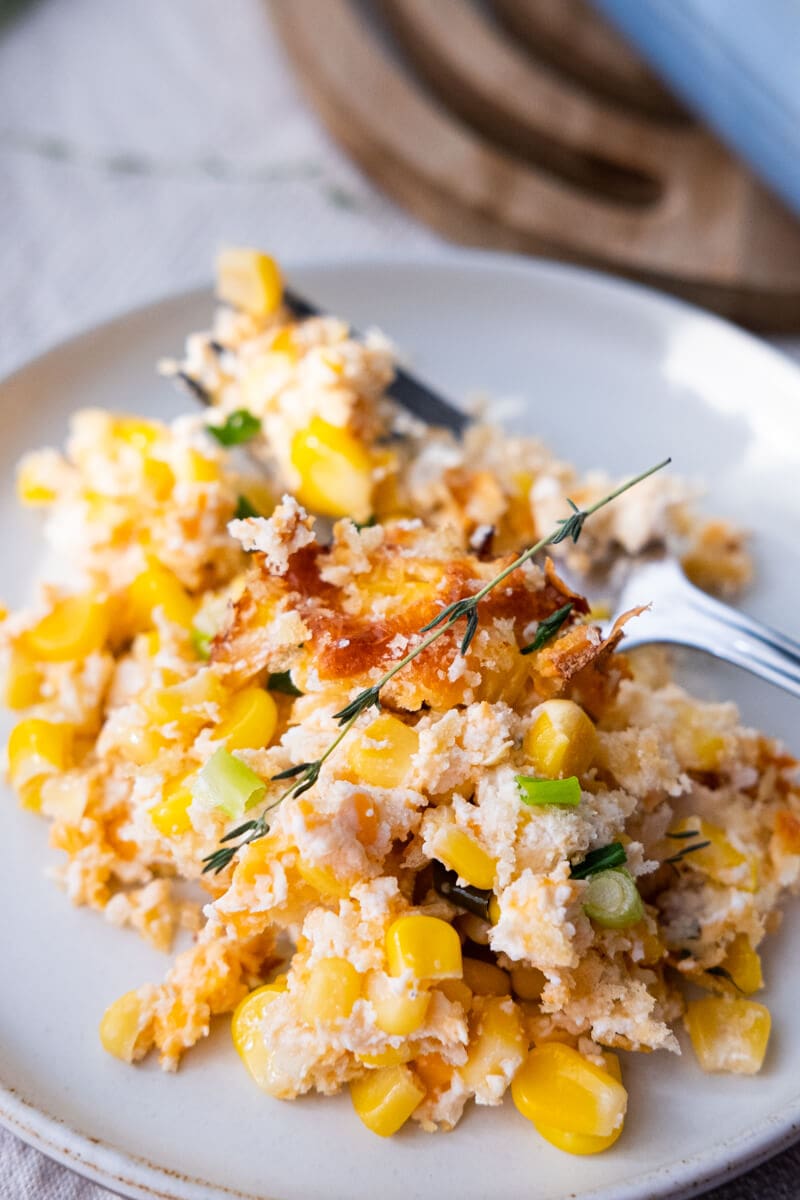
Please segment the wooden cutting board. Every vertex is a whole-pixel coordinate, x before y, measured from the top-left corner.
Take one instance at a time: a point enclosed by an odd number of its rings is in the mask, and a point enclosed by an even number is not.
[[[800,329],[800,224],[714,139],[695,124],[583,0],[493,0],[486,7],[473,0],[270,0],[275,24],[300,78],[326,126],[373,180],[405,207],[453,241],[540,254],[604,268],[660,286],[758,328],[784,332]]]

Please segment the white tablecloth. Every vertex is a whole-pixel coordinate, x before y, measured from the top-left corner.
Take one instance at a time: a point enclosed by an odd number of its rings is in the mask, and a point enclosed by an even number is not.
[[[442,242],[377,193],[326,137],[299,94],[271,30],[264,0],[18,0],[17,10],[6,0],[0,15],[0,376],[60,339],[130,307],[207,280],[216,248],[225,242],[272,246],[286,259],[414,252],[436,255]],[[53,1164],[0,1128],[0,1200],[104,1200],[110,1193]],[[718,1200],[786,1200],[797,1195],[799,1154],[789,1153],[770,1166],[714,1194]],[[800,358],[800,340],[785,345]]]

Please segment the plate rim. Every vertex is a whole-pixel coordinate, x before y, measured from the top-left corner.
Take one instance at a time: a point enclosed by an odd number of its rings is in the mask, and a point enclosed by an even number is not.
[[[681,316],[730,335],[779,372],[800,392],[800,368],[790,357],[755,334],[710,311],[658,289],[592,268],[545,258],[530,258],[508,252],[442,247],[431,253],[418,252],[336,257],[291,257],[283,264],[286,276],[307,271],[333,276],[351,271],[374,272],[428,270],[450,272],[499,270],[606,294],[616,305],[645,305],[661,321]],[[29,1103],[16,1089],[0,1080],[0,1124],[23,1141],[86,1178],[137,1200],[258,1200],[269,1199],[190,1176],[119,1149],[73,1128],[66,1119]],[[763,1118],[748,1132],[714,1144],[713,1149],[639,1175],[633,1180],[576,1193],[576,1200],[686,1200],[713,1186],[719,1186],[754,1168],[800,1140],[800,1092],[790,1107]],[[49,358],[80,350],[82,342],[104,335],[162,307],[190,305],[206,297],[213,300],[213,286],[202,284],[177,291],[164,291],[54,342],[0,379],[0,393]]]

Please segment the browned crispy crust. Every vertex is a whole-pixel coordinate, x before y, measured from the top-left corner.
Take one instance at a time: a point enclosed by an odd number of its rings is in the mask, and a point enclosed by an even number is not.
[[[440,550],[428,532],[416,535],[400,528],[387,530],[382,544],[368,551],[368,568],[334,583],[324,577],[335,552],[314,542],[291,554],[284,575],[269,574],[264,556],[256,552],[244,592],[233,608],[227,627],[214,642],[213,657],[243,681],[265,670],[292,669],[301,681],[314,677],[307,690],[350,689],[373,683],[417,643],[421,630],[449,604],[468,597],[514,561],[511,555],[487,561],[444,544]],[[515,699],[531,676],[541,695],[559,694],[593,663],[601,663],[622,637],[622,618],[606,640],[596,628],[574,622],[589,609],[585,598],[570,589],[560,578],[548,558],[543,573],[518,568],[479,604],[480,628],[462,663],[454,669],[464,631],[464,622],[447,631],[386,686],[381,697],[388,705],[414,711],[424,705],[441,710],[476,699]],[[541,621],[570,601],[574,605],[559,639],[526,660],[518,653],[533,622]],[[289,639],[277,629],[276,614],[293,615]]]

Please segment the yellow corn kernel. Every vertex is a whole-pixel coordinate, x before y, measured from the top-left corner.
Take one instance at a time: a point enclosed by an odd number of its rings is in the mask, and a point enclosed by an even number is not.
[[[175,483],[175,476],[169,464],[161,460],[147,457],[143,462],[143,475],[145,483],[157,500],[162,501],[167,499],[172,493]]]
[[[398,1047],[387,1046],[384,1050],[373,1054],[356,1054],[357,1060],[366,1066],[373,1067],[385,1067],[398,1065],[410,1061],[414,1053],[413,1047],[406,1043]]]
[[[223,709],[225,715],[213,732],[214,738],[223,742],[228,750],[261,748],[269,745],[277,725],[277,707],[274,699],[264,688],[248,687],[234,695]]]
[[[56,602],[51,611],[23,635],[22,641],[25,650],[37,659],[50,662],[61,662],[84,658],[98,650],[104,645],[109,632],[109,623],[106,605],[89,594],[70,596]]]
[[[234,871],[233,880],[234,888],[250,887],[259,877],[269,873],[275,860],[277,847],[277,838],[273,833],[245,846],[239,857]]]
[[[231,247],[221,251],[216,262],[217,296],[226,303],[255,317],[266,317],[276,312],[282,303],[283,283],[279,267],[273,258],[256,249]]]
[[[152,628],[154,624],[154,613],[159,608],[167,620],[187,628],[191,627],[195,613],[196,605],[173,573],[157,562],[152,562],[147,569],[138,575],[130,585],[127,596],[129,612],[134,632],[144,631]]]
[[[11,651],[4,683],[4,701],[7,707],[16,710],[27,708],[37,703],[41,695],[41,673],[32,658],[21,649],[16,647]]]
[[[623,1125],[606,1137],[600,1137],[562,1129],[540,1122],[534,1122],[537,1132],[549,1143],[568,1153],[580,1156],[596,1154],[606,1150],[616,1142],[622,1133]]]
[[[149,657],[154,658],[159,653],[161,643],[160,636],[157,630],[152,630],[148,632],[138,635],[136,640],[141,639],[140,643],[144,649],[144,651]]]
[[[736,849],[727,838],[723,829],[698,817],[688,817],[675,824],[669,832],[676,834],[696,833],[696,837],[679,839],[672,842],[683,850],[698,842],[710,842],[706,847],[686,853],[681,860],[682,864],[703,872],[716,882],[750,892],[756,891],[758,884],[758,867],[756,857],[745,854]]]
[[[435,1094],[447,1090],[451,1083],[454,1070],[453,1064],[449,1063],[438,1053],[431,1053],[417,1057],[414,1063],[415,1073],[428,1094]]]
[[[84,774],[68,773],[45,776],[39,781],[41,801],[41,810],[48,817],[73,824],[78,823],[84,814],[89,801],[90,789],[89,781]]]
[[[356,816],[357,824],[357,839],[364,847],[373,845],[378,835],[380,827],[380,817],[373,797],[364,793],[359,792],[352,797],[352,801]]]
[[[261,1033],[261,1025],[266,1009],[280,993],[286,991],[286,976],[282,975],[271,983],[262,986],[249,993],[238,1005],[233,1014],[231,1026],[231,1032],[234,1044],[246,1068],[258,1086],[269,1092],[271,1079],[270,1064],[270,1051]]]
[[[390,713],[383,713],[353,737],[347,748],[346,757],[347,769],[359,781],[374,787],[394,788],[404,786],[411,768],[411,761],[419,747],[419,737],[415,729]]]
[[[467,939],[478,945],[489,946],[491,926],[490,922],[472,913],[462,913],[456,919],[455,924],[460,933]]]
[[[396,977],[409,973],[416,980],[436,980],[462,977],[462,961],[460,940],[454,928],[445,921],[438,918],[419,914],[411,914],[399,918],[392,923],[386,934],[386,950],[389,973]]]
[[[145,765],[155,761],[167,745],[167,741],[157,731],[139,726],[133,726],[120,741],[118,747],[119,753],[123,759],[136,765]]]
[[[210,670],[206,669],[180,682],[150,692],[142,698],[143,708],[152,721],[162,725],[176,722],[183,726],[211,721],[206,707],[210,705],[220,706],[225,701],[226,691],[220,678]]]
[[[193,799],[190,789],[179,778],[164,787],[161,800],[150,809],[150,816],[154,826],[162,836],[169,838],[179,837],[191,831],[192,827],[191,819],[188,811]]]
[[[704,722],[703,711],[686,704],[678,713],[675,724],[675,746],[678,759],[682,767],[689,770],[712,771],[718,768],[725,752],[725,739],[720,733],[708,729]]]
[[[418,1030],[425,1022],[431,997],[429,991],[404,981],[397,981],[380,972],[372,972],[367,979],[366,994],[375,1014],[376,1025],[383,1032],[393,1036],[408,1036]]]
[[[487,996],[475,1001],[470,1022],[470,1038],[467,1061],[458,1071],[468,1090],[477,1090],[489,1075],[506,1074],[509,1065],[517,1065],[522,1062],[526,1047],[519,1007],[509,997]]]
[[[435,853],[437,858],[469,884],[480,889],[491,889],[494,883],[497,864],[495,859],[471,836],[456,826],[451,824],[436,840]]]
[[[270,345],[270,349],[271,353],[283,355],[292,363],[297,361],[300,353],[298,345],[295,338],[293,326],[284,326],[275,335]]]
[[[362,1078],[351,1081],[350,1090],[353,1106],[360,1119],[371,1131],[382,1137],[387,1137],[397,1132],[408,1119],[424,1098],[425,1093],[408,1067],[397,1065],[369,1071]]]
[[[128,1063],[133,1062],[142,1018],[142,1004],[135,990],[121,996],[107,1008],[100,1022],[99,1033],[101,1044],[108,1053]]]
[[[771,1025],[770,1011],[762,1004],[748,1000],[723,996],[707,996],[687,1004],[685,1023],[700,1065],[705,1072],[729,1072],[748,1075],[757,1073],[761,1068],[767,1047]]]
[[[56,492],[48,483],[41,473],[41,469],[35,459],[26,459],[21,463],[17,473],[17,497],[22,504],[29,506],[48,505],[56,499]]]
[[[75,729],[73,725],[65,723],[56,723],[38,718],[25,718],[11,730],[7,748],[10,779],[15,788],[20,789],[41,776],[65,770],[70,763]]]
[[[290,461],[300,480],[295,493],[300,503],[313,512],[333,518],[351,517],[355,521],[367,521],[372,511],[373,473],[372,463],[366,449],[348,430],[333,425],[315,415],[308,427],[296,433],[291,442]]]
[[[523,747],[526,757],[533,765],[536,773],[546,778],[558,778],[582,775],[590,766],[595,753],[596,737],[594,725],[588,716],[575,702],[568,700],[548,700],[535,710],[533,722],[525,735]]]
[[[148,453],[160,439],[165,428],[156,422],[134,417],[116,417],[112,423],[112,433],[114,437],[142,453]]]
[[[647,965],[653,965],[661,961],[667,953],[665,945],[658,935],[643,924],[639,927],[641,931],[642,955],[641,961]]]
[[[764,984],[761,962],[759,954],[751,945],[749,940],[745,934],[737,934],[729,946],[722,965],[731,977],[739,991],[749,995],[761,989]]]
[[[627,1090],[609,1071],[599,1067],[585,1058],[575,1049],[561,1042],[546,1042],[531,1050],[512,1083],[512,1096],[519,1111],[532,1122],[540,1132],[556,1130],[561,1133],[604,1140],[618,1135],[623,1125],[627,1104]],[[606,1146],[590,1144],[582,1150],[566,1145],[562,1147],[577,1153],[591,1153]]]
[[[355,967],[346,959],[339,957],[328,957],[320,960],[312,967],[301,997],[300,1007],[303,1018],[312,1025],[318,1021],[327,1024],[332,1024],[347,1020],[361,993],[361,977]]]
[[[339,877],[332,868],[298,860],[297,867],[300,877],[323,896],[335,898],[346,898],[350,895],[351,885],[349,881]]]
[[[617,1082],[622,1083],[622,1071],[620,1061],[618,1055],[610,1051],[604,1050],[602,1054],[608,1072]]]
[[[520,654],[515,643],[498,638],[492,641],[491,654],[485,664],[481,664],[480,671],[481,679],[475,691],[475,699],[494,704],[502,701],[513,706],[519,698],[529,678],[528,660]]]
[[[181,458],[177,468],[179,481],[186,483],[218,483],[221,477],[221,466],[215,459],[203,455],[194,448],[190,448]]]
[[[469,1011],[472,1001],[472,992],[464,981],[459,979],[442,980],[437,986],[437,990],[441,991],[451,1002],[460,1004],[464,1008],[465,1012]]]
[[[538,968],[519,966],[512,968],[510,974],[511,984],[514,994],[521,999],[527,1001],[534,1001],[539,999],[546,981],[544,974]]]
[[[509,995],[511,990],[509,976],[507,972],[492,963],[470,958],[463,958],[463,976],[464,982],[475,995],[486,995],[505,996]]]

